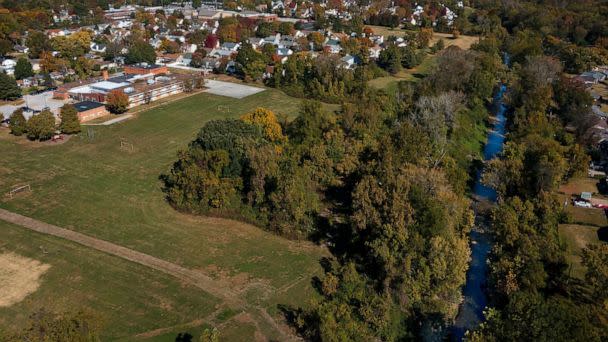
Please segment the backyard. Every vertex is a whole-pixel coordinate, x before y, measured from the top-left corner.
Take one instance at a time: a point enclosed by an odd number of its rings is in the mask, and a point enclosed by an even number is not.
[[[244,311],[223,311],[219,300],[199,289],[183,284],[167,275],[69,242],[35,233],[3,222],[0,231],[0,253],[14,252],[50,265],[49,269],[43,276],[38,290],[13,306],[0,308],[0,321],[10,326],[21,326],[31,311],[44,306],[59,312],[84,306],[105,319],[105,338],[131,340],[136,335],[157,340],[173,340],[179,330],[198,331],[208,322],[203,317],[216,313],[211,323],[222,321],[221,336],[248,340],[264,337],[270,339],[281,336],[278,330],[261,317],[266,312],[280,322],[279,304],[302,306],[315,294],[309,279],[320,272],[319,259],[327,254],[324,249],[306,242],[289,241],[244,223],[223,219],[190,216],[176,212],[164,201],[158,176],[168,171],[179,149],[186,148],[205,121],[227,117],[235,118],[261,104],[277,113],[293,117],[297,113],[299,101],[271,89],[262,92],[239,100],[210,94],[199,94],[139,113],[136,118],[108,126],[83,126],[83,132],[61,145],[31,143],[22,138],[9,136],[6,129],[0,129],[0,146],[4,153],[0,171],[0,192],[4,194],[15,185],[30,184],[31,192],[0,199],[0,207],[17,213],[114,243],[197,271],[225,284],[248,304]],[[121,141],[128,142],[131,149],[121,148]]]

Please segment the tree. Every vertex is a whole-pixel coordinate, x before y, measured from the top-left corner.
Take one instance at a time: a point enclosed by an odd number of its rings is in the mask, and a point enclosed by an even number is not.
[[[271,111],[267,109],[263,108],[256,108],[254,111],[244,114],[240,119],[245,122],[259,127],[263,130],[265,136],[269,141],[278,143],[286,141],[286,137],[283,135],[281,126],[278,122],[275,114]]]
[[[28,54],[30,58],[39,58],[41,53],[44,51],[50,51],[51,49],[50,41],[44,33],[39,31],[32,31],[34,30],[28,32],[28,35],[26,41],[26,45],[29,49]]]
[[[0,72],[0,99],[5,100],[14,100],[19,98],[22,96],[21,91],[17,84],[15,79],[3,72]]]
[[[197,68],[201,68],[202,67],[204,63],[204,59],[206,55],[206,51],[202,49],[199,52],[197,49],[197,51],[193,53],[191,59],[190,66]]]
[[[294,24],[290,22],[281,22],[279,25],[278,31],[283,35],[290,35],[293,33],[294,29]]]
[[[9,339],[9,341],[68,341],[91,342],[97,342],[101,341],[99,334],[100,326],[96,317],[84,311],[63,313],[59,315],[41,309],[30,316],[28,326],[24,329],[16,334],[13,339]]]
[[[27,123],[27,137],[32,140],[47,140],[51,138],[55,132],[56,128],[55,116],[48,110],[45,110],[40,113],[31,117]]]
[[[595,299],[601,307],[608,308],[608,244],[605,243],[588,245],[583,251],[582,260],[583,264],[587,269],[585,276],[587,282],[592,290]]]
[[[399,48],[392,44],[385,49],[381,51],[378,60],[378,65],[389,72],[395,74],[401,70],[401,66],[402,64],[401,59],[401,54]]]
[[[164,52],[169,54],[173,54],[179,52],[180,48],[180,46],[177,42],[167,39],[162,40],[159,50],[164,51]]]
[[[127,95],[123,91],[119,90],[113,90],[108,93],[106,100],[106,108],[111,112],[115,114],[119,114],[123,113],[127,111],[129,106],[129,100]]]
[[[139,40],[134,42],[130,47],[126,56],[125,62],[128,64],[134,64],[138,63],[145,62],[149,64],[154,64],[156,60],[156,53],[151,45],[145,41]]]
[[[26,132],[27,124],[26,120],[23,114],[23,109],[19,108],[12,113],[9,120],[9,126],[11,130],[11,134],[15,135],[16,136],[20,136]]]
[[[0,39],[0,56],[6,56],[6,54],[12,51],[13,47],[13,45],[10,40],[4,39]]]
[[[268,22],[261,22],[260,24],[259,22],[256,32],[256,36],[260,38],[268,37],[274,33],[274,26],[272,23]]]
[[[61,121],[59,128],[62,133],[68,134],[72,134],[79,133],[81,130],[80,122],[76,108],[72,104],[67,104],[61,107],[60,113],[60,117]]]
[[[201,7],[202,1],[203,0],[193,0],[192,3],[192,7],[196,9],[200,7]]]

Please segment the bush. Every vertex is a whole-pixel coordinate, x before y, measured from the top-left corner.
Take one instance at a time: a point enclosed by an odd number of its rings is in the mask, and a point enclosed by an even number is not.
[[[11,130],[11,134],[15,135],[16,136],[20,136],[24,134],[26,132],[27,124],[25,117],[23,115],[23,110],[24,109],[20,108],[16,110],[15,110],[10,117],[9,122],[9,126]]]
[[[69,134],[73,134],[81,132],[80,122],[78,116],[77,110],[74,106],[70,104],[65,104],[61,109],[60,116],[61,120],[60,129],[62,133]]]
[[[47,140],[51,138],[55,132],[55,116],[48,110],[46,110],[30,118],[27,123],[27,137],[32,140]]]

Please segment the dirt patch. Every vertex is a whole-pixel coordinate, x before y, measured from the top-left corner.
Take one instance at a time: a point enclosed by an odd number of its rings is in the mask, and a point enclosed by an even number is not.
[[[45,272],[50,268],[50,265],[42,263],[36,260],[25,257],[12,253],[0,254],[0,307],[7,307],[15,304],[21,301],[30,294],[35,292],[38,288],[40,284],[40,279]]]

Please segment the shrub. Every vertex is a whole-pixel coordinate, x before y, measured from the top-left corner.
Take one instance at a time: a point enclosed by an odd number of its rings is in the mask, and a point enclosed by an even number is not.
[[[32,140],[47,140],[51,138],[55,132],[55,116],[48,110],[46,110],[30,118],[27,123],[27,137]]]

